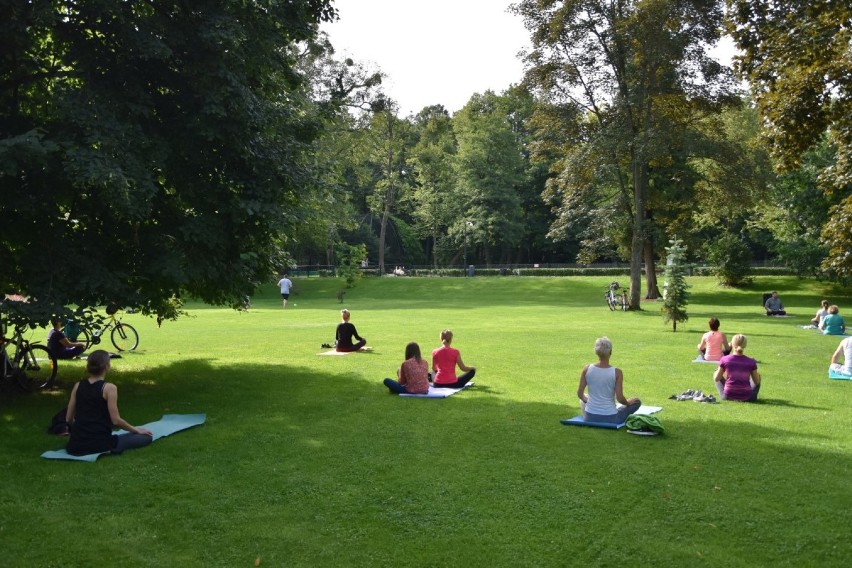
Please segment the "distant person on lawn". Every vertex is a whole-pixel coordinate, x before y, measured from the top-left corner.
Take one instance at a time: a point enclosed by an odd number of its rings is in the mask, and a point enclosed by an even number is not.
[[[730,348],[725,334],[719,331],[720,323],[719,318],[711,317],[708,323],[710,330],[704,334],[698,346],[700,357],[708,361],[717,361],[721,360],[722,356],[730,352]]]
[[[126,450],[143,447],[152,443],[152,433],[144,428],[138,428],[128,423],[120,416],[117,404],[117,386],[104,380],[111,367],[109,353],[103,350],[96,350],[89,355],[87,361],[87,370],[89,377],[75,384],[70,397],[65,421],[70,425],[70,437],[67,447],[67,452],[72,455],[85,455],[104,452],[120,453]],[[118,427],[130,433],[120,436],[113,434],[113,427]]]
[[[625,398],[623,391],[623,375],[622,370],[609,364],[612,352],[612,341],[606,337],[596,339],[594,351],[599,360],[595,363],[586,365],[581,372],[577,395],[579,399],[584,420],[590,422],[599,422],[620,424],[626,420],[628,416],[636,412],[641,407],[641,400],[637,398]],[[623,406],[616,406],[616,401]]]
[[[283,308],[286,309],[288,305],[288,301],[291,289],[293,285],[292,281],[288,278],[288,274],[286,272],[277,284],[280,288],[280,290],[283,302]]]
[[[773,291],[765,303],[765,308],[767,316],[781,316],[786,315],[783,302],[780,299],[777,291]]]
[[[815,317],[811,320],[811,324],[816,327],[820,327],[823,320],[828,314],[829,302],[825,299],[821,301],[821,308],[816,312]]]
[[[852,376],[852,337],[847,337],[841,341],[832,357],[830,365],[830,370],[848,376]],[[843,365],[840,365],[841,357],[843,361]]]
[[[72,359],[80,355],[85,349],[86,344],[78,341],[70,341],[62,331],[62,321],[55,318],[52,322],[53,328],[48,332],[47,341],[47,349],[58,359]]]
[[[844,335],[846,327],[844,318],[839,313],[839,307],[836,305],[831,305],[828,309],[828,313],[822,321],[819,328],[826,335]]]
[[[714,382],[722,400],[729,400],[749,402],[756,402],[760,388],[761,380],[755,360],[744,355],[744,350],[747,344],[747,337],[741,334],[736,334],[731,341],[732,353],[722,358],[714,376]]]
[[[427,361],[422,358],[419,346],[416,342],[411,342],[406,345],[405,352],[405,360],[401,365],[397,372],[398,378],[398,382],[388,377],[384,381],[385,386],[389,389],[391,393],[400,394],[426,394],[429,390],[429,370]]]
[[[336,331],[335,349],[339,352],[349,352],[361,350],[366,344],[366,339],[359,336],[355,326],[349,321],[351,316],[348,309],[341,310],[342,323],[338,324]],[[353,337],[359,341],[353,344]]]
[[[463,363],[460,351],[452,347],[453,333],[450,329],[445,329],[440,334],[442,346],[432,351],[433,386],[440,388],[460,388],[466,385],[475,376],[476,368],[468,366]],[[457,366],[462,371],[462,375],[457,378],[455,370]]]

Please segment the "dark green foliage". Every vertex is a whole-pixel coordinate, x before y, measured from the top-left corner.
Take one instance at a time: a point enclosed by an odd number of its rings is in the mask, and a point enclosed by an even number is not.
[[[350,245],[343,243],[338,243],[337,247],[338,269],[338,276],[343,277],[346,283],[346,288],[352,288],[363,276],[363,272],[361,268],[361,263],[368,256],[365,244]]]
[[[2,289],[34,297],[34,317],[44,323],[43,314],[68,304],[97,305],[111,299],[166,318],[177,315],[169,299],[184,292],[211,303],[228,304],[244,293],[248,282],[266,279],[272,271],[273,237],[299,222],[298,202],[312,181],[305,155],[321,126],[295,67],[294,43],[314,36],[318,23],[335,15],[328,0],[249,2],[194,1],[122,2],[84,0],[0,4],[0,195],[0,257]]]
[[[735,287],[747,284],[751,282],[750,274],[751,252],[740,236],[732,233],[723,235],[706,246],[707,260],[713,267],[713,272],[722,285]]]
[[[666,247],[667,259],[665,270],[664,299],[663,306],[661,310],[665,322],[671,322],[673,332],[677,331],[677,324],[689,320],[686,308],[689,302],[689,286],[686,282],[688,266],[686,262],[686,250],[679,239],[669,240],[670,246]]]

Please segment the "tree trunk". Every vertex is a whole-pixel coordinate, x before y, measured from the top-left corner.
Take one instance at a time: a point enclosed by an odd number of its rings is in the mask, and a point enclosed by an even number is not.
[[[645,239],[644,250],[644,255],[646,283],[646,299],[658,299],[660,295],[658,286],[655,261],[654,260],[654,248],[652,238]]]
[[[385,243],[386,231],[389,214],[389,209],[388,202],[386,199],[386,204],[383,210],[380,226],[379,245],[379,265],[380,275],[385,275],[385,270],[384,258],[385,252]]]
[[[629,308],[633,310],[640,310],[641,288],[641,266],[643,257],[645,240],[644,235],[645,205],[645,197],[648,174],[646,166],[634,148],[632,156],[634,212],[633,233],[631,243],[631,264]]]

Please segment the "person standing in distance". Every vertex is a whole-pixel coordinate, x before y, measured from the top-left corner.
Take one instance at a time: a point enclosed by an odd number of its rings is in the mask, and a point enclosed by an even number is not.
[[[288,273],[285,273],[277,284],[280,288],[282,298],[283,302],[283,309],[287,309],[290,291],[293,286],[292,282],[288,277]]]

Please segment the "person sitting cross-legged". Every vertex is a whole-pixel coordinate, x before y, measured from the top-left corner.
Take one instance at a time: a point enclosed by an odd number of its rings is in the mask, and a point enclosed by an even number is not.
[[[422,358],[419,346],[416,342],[411,342],[406,345],[405,354],[405,360],[397,371],[398,381],[388,378],[384,379],[384,385],[389,389],[391,393],[400,394],[425,394],[429,392],[430,381],[428,363]]]
[[[852,376],[852,337],[847,337],[841,341],[832,357],[830,365],[830,370],[842,375]],[[843,360],[843,364],[840,363],[841,359]]]
[[[819,325],[819,329],[826,335],[844,335],[846,328],[844,318],[839,313],[839,307],[836,305],[831,305],[828,309],[828,315],[825,316]]]
[[[757,361],[744,355],[744,350],[747,344],[747,337],[741,334],[737,334],[732,339],[731,343],[732,353],[723,357],[720,362],[714,376],[714,380],[721,399],[748,402],[756,402],[761,384],[761,379],[757,369]]]
[[[770,296],[766,301],[764,306],[766,311],[766,316],[780,316],[787,315],[783,303],[780,299],[777,291],[773,291]]]
[[[62,330],[62,321],[55,318],[52,322],[53,328],[48,332],[47,341],[47,349],[58,359],[72,359],[79,356],[85,349],[85,343],[77,341],[70,341]]]
[[[348,309],[341,310],[342,323],[338,324],[336,331],[336,336],[335,349],[339,352],[348,352],[357,351],[363,348],[366,344],[366,339],[359,336],[354,324],[349,322],[351,315]],[[353,337],[359,341],[353,344]]]
[[[612,341],[606,337],[596,339],[594,350],[598,358],[597,363],[585,365],[581,373],[577,394],[585,421],[592,422],[600,422],[620,424],[626,420],[628,416],[636,412],[641,407],[641,400],[637,398],[625,398],[623,391],[623,375],[622,370],[609,364],[612,353]],[[623,406],[616,406],[616,401]]]

